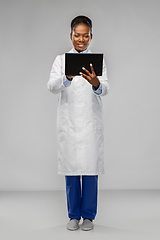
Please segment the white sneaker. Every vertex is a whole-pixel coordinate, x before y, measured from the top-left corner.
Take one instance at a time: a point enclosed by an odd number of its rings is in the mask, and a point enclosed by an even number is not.
[[[92,221],[91,221],[88,219],[84,219],[82,225],[81,224],[81,229],[85,231],[90,230],[92,230],[94,226]]]
[[[67,225],[67,229],[70,230],[77,230],[79,227],[79,220],[75,219],[72,219],[71,221],[71,218]]]

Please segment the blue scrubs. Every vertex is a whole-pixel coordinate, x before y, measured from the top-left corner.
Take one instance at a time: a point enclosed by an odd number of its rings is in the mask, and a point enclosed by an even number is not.
[[[66,192],[67,198],[68,214],[69,218],[73,218],[79,220],[82,218],[94,219],[96,215],[97,211],[97,205],[98,185],[98,175],[84,175],[80,176],[65,176],[66,184]]]

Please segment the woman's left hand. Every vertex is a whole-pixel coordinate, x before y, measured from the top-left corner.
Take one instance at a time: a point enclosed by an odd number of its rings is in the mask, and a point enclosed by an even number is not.
[[[87,80],[91,85],[93,85],[95,89],[99,89],[98,88],[100,84],[100,82],[96,75],[92,64],[90,64],[91,70],[92,73],[91,73],[85,68],[83,67],[82,69],[89,75],[83,74],[85,73],[80,72],[81,76]]]

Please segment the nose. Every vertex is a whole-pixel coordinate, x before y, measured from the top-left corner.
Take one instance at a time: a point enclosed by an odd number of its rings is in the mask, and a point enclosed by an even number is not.
[[[83,36],[80,36],[79,39],[80,42],[84,42],[84,40]]]

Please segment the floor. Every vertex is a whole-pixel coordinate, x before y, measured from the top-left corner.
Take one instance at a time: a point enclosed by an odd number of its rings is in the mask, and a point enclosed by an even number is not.
[[[91,231],[82,231],[80,228],[75,231],[70,231],[65,228],[68,221],[66,199],[65,191],[0,191],[0,239],[3,240],[29,240],[43,240],[63,239],[61,238],[70,239],[92,239],[125,240],[139,239],[141,240],[145,239],[160,240],[160,190],[100,190],[98,200],[98,211],[97,216],[94,222],[94,229]]]

